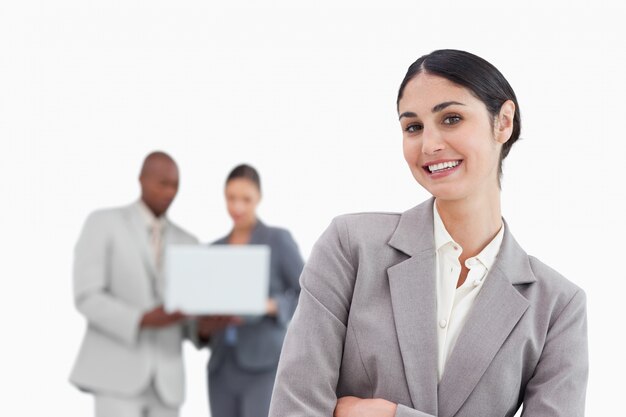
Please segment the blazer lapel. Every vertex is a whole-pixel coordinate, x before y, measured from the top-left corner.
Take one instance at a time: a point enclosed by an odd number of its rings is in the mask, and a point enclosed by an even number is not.
[[[267,235],[269,228],[263,223],[258,219],[255,227],[251,234],[249,244],[266,244],[267,240]]]
[[[395,325],[408,387],[414,408],[429,414],[438,415],[437,406],[437,345],[436,322],[436,293],[435,272],[436,255],[434,249],[432,205],[432,199],[402,214],[398,226],[388,244],[411,257],[389,268],[388,274]]]
[[[502,345],[529,306],[529,302],[517,290],[514,285],[534,282],[535,279],[529,264],[527,255],[516,242],[505,223],[505,234],[499,254],[469,314],[446,365],[444,373],[440,382],[438,395],[439,417],[453,417],[471,393]]]

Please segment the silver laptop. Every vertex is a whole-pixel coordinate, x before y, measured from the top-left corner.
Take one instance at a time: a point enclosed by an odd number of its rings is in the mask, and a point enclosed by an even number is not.
[[[266,245],[171,245],[166,248],[164,264],[165,284],[164,304],[167,311],[179,311],[192,315],[210,315],[214,314],[235,315],[256,315],[265,313],[269,289],[270,247]]]

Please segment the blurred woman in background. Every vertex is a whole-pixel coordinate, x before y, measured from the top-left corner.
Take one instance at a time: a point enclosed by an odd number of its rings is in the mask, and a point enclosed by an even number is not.
[[[211,415],[215,417],[252,417],[267,416],[279,357],[287,325],[295,310],[300,291],[299,277],[303,267],[303,261],[295,241],[287,230],[268,226],[258,219],[256,210],[261,198],[261,184],[259,175],[255,168],[244,164],[236,167],[228,175],[225,186],[225,196],[228,212],[233,221],[233,226],[229,234],[218,240],[213,244],[235,245],[256,244],[269,245],[271,252],[269,288],[269,296],[265,315],[251,318],[228,318],[210,317],[199,320],[199,332],[201,337],[208,340],[211,353],[208,365],[208,386]]]

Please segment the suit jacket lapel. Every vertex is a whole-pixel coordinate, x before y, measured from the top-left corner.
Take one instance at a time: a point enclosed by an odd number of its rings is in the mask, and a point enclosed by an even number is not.
[[[439,417],[453,417],[469,396],[506,339],[529,306],[529,302],[517,290],[514,285],[533,282],[535,279],[528,261],[528,257],[510,234],[508,226],[505,225],[505,234],[499,254],[476,299],[446,365],[439,387],[438,397]]]
[[[432,199],[402,214],[400,221],[388,244],[411,257],[389,268],[388,273],[394,319],[408,386],[414,409],[437,416],[437,347],[436,322],[436,293],[435,272],[436,255],[434,249],[432,206]]]
[[[268,227],[258,219],[250,238],[249,244],[267,244],[267,239]]]

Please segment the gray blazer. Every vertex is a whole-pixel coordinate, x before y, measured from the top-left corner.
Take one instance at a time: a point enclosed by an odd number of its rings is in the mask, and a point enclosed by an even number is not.
[[[250,244],[262,244],[267,245],[271,248],[269,296],[277,301],[278,307],[277,317],[261,316],[247,319],[243,325],[238,326],[237,342],[235,346],[235,357],[240,368],[251,371],[260,371],[271,370],[277,366],[287,326],[295,311],[300,291],[299,279],[304,263],[295,242],[288,230],[267,226],[259,220],[251,236]],[[224,332],[219,332],[210,339],[211,354],[209,362],[209,371],[216,370],[223,359],[226,348],[224,341]],[[228,244],[229,235],[218,240],[213,244]]]
[[[77,308],[87,320],[86,332],[70,377],[71,382],[84,390],[100,393],[127,396],[137,395],[146,389],[154,378],[159,393],[163,401],[172,406],[180,405],[184,397],[184,372],[181,345],[183,334],[183,325],[174,325],[156,329],[141,329],[139,325],[142,315],[160,304],[163,281],[155,266],[149,239],[149,232],[139,210],[139,205],[135,203],[125,207],[96,211],[88,217],[75,248],[74,267],[74,295]],[[195,238],[168,220],[164,235],[164,243],[191,244],[198,243]]]
[[[364,398],[383,398],[399,404],[396,417],[496,417],[513,416],[522,403],[524,417],[579,417],[584,415],[588,367],[585,293],[535,258],[526,254],[506,227],[501,249],[452,352],[440,382],[437,375],[436,299],[436,252],[434,247],[432,199],[402,214],[354,214],[336,218],[316,244],[301,277],[302,290],[298,307],[286,337],[273,394],[270,417],[305,416],[331,417],[338,397],[352,395]]]

